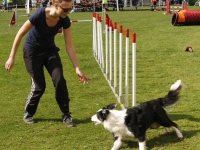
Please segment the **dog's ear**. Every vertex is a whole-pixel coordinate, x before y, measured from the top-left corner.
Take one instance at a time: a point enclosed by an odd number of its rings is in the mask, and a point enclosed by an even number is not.
[[[105,110],[104,108],[102,111],[102,114],[106,114],[107,112],[106,108]]]
[[[102,109],[101,111],[97,112],[97,118],[102,122],[107,119],[108,113],[109,115],[109,110],[107,109]]]
[[[106,108],[110,110],[115,109],[117,105],[118,104],[112,103],[106,106]]]

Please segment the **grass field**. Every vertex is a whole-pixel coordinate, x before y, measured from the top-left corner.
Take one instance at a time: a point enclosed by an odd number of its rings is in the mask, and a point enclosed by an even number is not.
[[[18,22],[19,26],[8,27],[12,14],[11,12],[4,13],[0,11],[0,52],[0,111],[0,149],[5,150],[107,150],[111,149],[113,142],[113,138],[111,134],[101,126],[94,126],[90,119],[93,114],[100,108],[112,102],[117,102],[117,101],[101,72],[92,53],[92,22],[76,23],[72,24],[73,39],[81,69],[89,79],[89,84],[85,85],[80,84],[70,61],[65,51],[63,37],[62,33],[56,36],[56,44],[61,49],[60,54],[63,64],[65,77],[67,82],[71,100],[70,104],[72,115],[77,126],[76,128],[68,128],[62,123],[60,111],[54,97],[54,88],[50,78],[46,71],[46,81],[47,87],[45,93],[41,99],[37,112],[34,117],[38,123],[31,125],[25,124],[22,119],[26,99],[30,90],[30,80],[25,68],[22,55],[23,40],[18,50],[15,60],[15,65],[9,74],[3,67],[9,55],[14,37],[21,26],[28,17],[19,17]],[[108,11],[109,17],[119,25],[122,24],[124,28],[129,28],[131,32],[136,32],[137,36],[137,66],[136,73],[137,79],[136,87],[137,91],[136,98],[138,104],[147,100],[164,96],[168,92],[169,88],[177,79],[181,79],[185,85],[182,91],[180,101],[177,105],[168,111],[169,117],[178,124],[184,135],[184,140],[178,142],[174,130],[171,135],[167,135],[162,127],[156,130],[147,130],[147,148],[153,150],[199,150],[200,144],[200,104],[199,100],[200,94],[200,73],[199,69],[200,59],[200,46],[199,42],[200,34],[200,26],[172,26],[170,23],[171,19],[171,15],[163,15],[163,11],[153,12],[149,10],[139,10],[137,11],[122,11],[118,12],[112,11]],[[122,150],[138,149],[138,144],[137,139],[126,138],[123,142]],[[91,11],[82,13],[75,13],[69,14],[70,20],[82,19],[92,19]],[[186,46],[192,46],[195,52],[191,53],[185,52]],[[26,11],[19,11],[17,15],[23,15]],[[189,7],[189,9],[195,9],[200,10],[200,7]]]

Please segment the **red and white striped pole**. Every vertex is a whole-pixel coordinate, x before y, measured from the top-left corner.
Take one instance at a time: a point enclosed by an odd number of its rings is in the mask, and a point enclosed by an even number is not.
[[[132,106],[136,106],[136,33],[133,33],[132,36]]]

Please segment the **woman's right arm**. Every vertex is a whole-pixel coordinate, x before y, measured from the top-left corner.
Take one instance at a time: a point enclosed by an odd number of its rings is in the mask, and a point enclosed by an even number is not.
[[[14,59],[18,48],[22,38],[23,38],[23,37],[33,26],[29,20],[27,20],[19,30],[16,36],[15,37],[11,51],[8,59],[5,64],[5,69],[9,72],[13,66],[14,64]]]

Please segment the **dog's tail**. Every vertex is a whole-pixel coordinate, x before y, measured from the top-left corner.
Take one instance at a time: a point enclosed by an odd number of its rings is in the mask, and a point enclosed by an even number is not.
[[[161,105],[166,108],[172,106],[177,103],[177,102],[179,98],[179,94],[182,87],[182,83],[181,80],[177,80],[173,85],[172,84],[168,93],[164,98],[160,99],[159,100]]]

